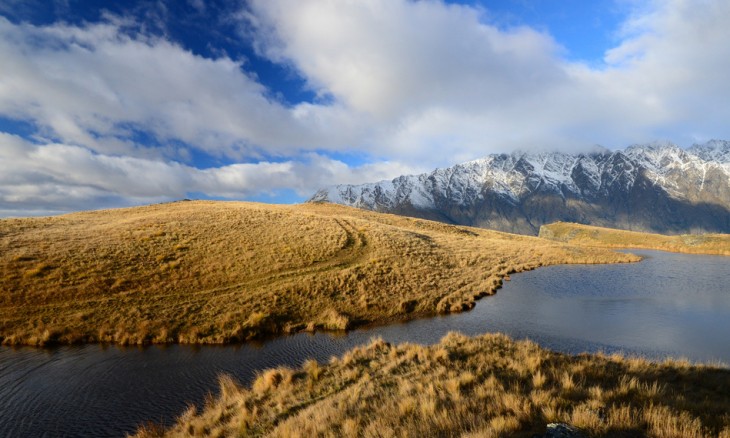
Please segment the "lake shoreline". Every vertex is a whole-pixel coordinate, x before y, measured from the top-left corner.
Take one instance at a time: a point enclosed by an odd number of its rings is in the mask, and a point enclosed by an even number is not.
[[[605,263],[631,260],[629,256],[604,249],[583,248],[537,238],[354,209],[330,204],[273,205],[238,202],[190,201],[114,210],[77,213],[55,217],[0,220],[0,335],[3,344],[68,344],[76,342],[112,342],[120,344],[166,343],[220,343],[244,341],[266,334],[321,329],[340,330],[365,323],[405,319],[410,315],[439,314],[467,310],[479,296],[492,292],[505,275],[547,265],[566,263]]]
[[[696,349],[701,344],[689,338],[687,347],[675,343],[681,339],[674,332],[690,334],[697,329],[684,325],[662,336],[627,325],[615,317],[625,313],[622,309],[658,305],[650,299],[664,297],[664,286],[672,286],[680,290],[666,297],[669,304],[685,303],[712,311],[724,310],[699,293],[714,284],[722,291],[729,280],[726,258],[645,251],[643,263],[588,265],[555,265],[514,275],[498,293],[480,301],[474,309],[460,313],[419,319],[412,313],[410,322],[394,321],[390,324],[341,332],[302,333],[228,345],[172,344],[129,346],[92,344],[49,348],[5,347],[0,350],[0,401],[8,415],[5,423],[0,422],[0,435],[21,436],[38,435],[57,426],[74,436],[85,436],[108,426],[118,431],[108,436],[118,436],[134,432],[137,426],[151,419],[169,428],[186,409],[186,400],[203,410],[208,392],[216,394],[220,391],[217,376],[223,373],[233,375],[238,387],[251,388],[258,375],[283,366],[298,371],[306,360],[314,359],[323,367],[334,357],[341,358],[369,343],[372,337],[381,337],[392,345],[435,346],[448,332],[457,331],[472,339],[484,333],[505,333],[512,339],[529,340],[547,352],[561,353],[576,360],[581,357],[623,357],[629,360],[661,365],[669,357],[689,357],[689,361],[678,361],[688,366],[696,364],[718,368],[718,360],[730,363],[724,337],[706,355]],[[701,320],[723,333],[729,330],[726,319],[705,314]],[[638,301],[627,300],[627,294],[645,293],[640,278],[660,288]],[[584,316],[589,326],[577,329],[561,330],[561,323],[579,322],[574,316]],[[640,343],[608,333],[606,322],[619,333],[627,330],[637,335]],[[554,312],[537,290],[555,290],[547,296],[557,293]],[[610,295],[590,292],[597,288],[592,280],[605,284]],[[52,407],[41,416],[33,414],[35,408]],[[640,316],[630,311],[624,316],[633,323]],[[701,328],[697,335],[705,341],[712,339]],[[24,422],[22,418],[34,418],[35,426]],[[40,385],[48,389],[39,394],[34,389]],[[676,320],[663,309],[660,316]],[[600,309],[598,317],[590,313],[590,309]],[[686,278],[694,287],[688,294],[687,283]],[[669,338],[671,345],[660,342]],[[119,394],[110,399],[108,393]]]
[[[354,349],[323,364],[311,360],[296,368],[281,367],[262,371],[250,385],[241,385],[229,377],[221,376],[217,397],[200,409],[189,407],[170,428],[148,423],[138,429],[137,437],[183,436],[205,434],[228,436],[239,434],[286,436],[312,436],[330,431],[350,435],[374,431],[421,436],[468,433],[490,435],[543,433],[546,424],[553,422],[568,423],[589,434],[639,433],[663,436],[675,434],[682,436],[729,436],[730,426],[725,415],[730,404],[726,396],[730,388],[730,370],[678,361],[651,362],[641,358],[627,358],[617,355],[587,354],[571,355],[549,351],[529,341],[516,341],[502,334],[489,334],[472,337],[450,332],[436,345],[402,344],[395,346],[381,340]],[[451,413],[440,421],[438,406]],[[435,400],[436,410],[423,409]]]
[[[340,333],[345,334],[351,330],[362,329],[370,329],[395,324],[407,323],[415,320],[432,318],[445,315],[471,311],[482,298],[495,295],[502,288],[505,281],[510,281],[511,275],[532,271],[536,269],[552,266],[573,265],[592,265],[638,263],[642,261],[642,257],[631,254],[624,254],[629,257],[621,261],[605,262],[563,263],[523,267],[519,270],[510,270],[503,274],[496,276],[498,282],[494,283],[491,289],[482,291],[451,307],[439,310],[435,309],[431,311],[414,311],[398,315],[393,315],[373,320],[360,321],[356,320],[348,320],[346,328],[329,328],[322,325],[308,326],[303,323],[293,324],[289,322],[284,323],[284,327],[277,327],[275,331],[261,333],[244,340],[226,340],[219,342],[203,341],[181,341],[177,339],[162,341],[151,339],[146,339],[141,342],[128,342],[102,341],[92,338],[86,338],[73,339],[66,342],[50,338],[42,342],[32,339],[27,342],[9,342],[0,335],[0,345],[9,347],[22,346],[41,348],[51,348],[67,345],[85,345],[89,344],[131,346],[164,345],[241,345],[251,342],[264,342],[284,336],[288,336],[303,333]]]

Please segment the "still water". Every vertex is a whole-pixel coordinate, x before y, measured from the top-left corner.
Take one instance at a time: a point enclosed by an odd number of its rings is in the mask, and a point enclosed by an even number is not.
[[[658,358],[685,357],[695,361],[719,361],[730,363],[730,257],[685,255],[646,251],[631,251],[646,257],[641,263],[621,265],[555,266],[516,275],[495,296],[483,298],[472,311],[461,314],[417,320],[408,323],[351,331],[347,335],[299,334],[255,344],[228,346],[154,346],[142,348],[89,345],[45,349],[0,347],[0,437],[123,436],[147,420],[168,424],[190,403],[201,404],[207,394],[216,390],[217,375],[227,372],[246,384],[260,369],[281,365],[299,366],[307,357],[325,361],[377,335],[390,342],[434,343],[451,330],[471,335],[499,331],[517,338],[529,338],[548,348],[573,353],[587,351],[621,352]]]

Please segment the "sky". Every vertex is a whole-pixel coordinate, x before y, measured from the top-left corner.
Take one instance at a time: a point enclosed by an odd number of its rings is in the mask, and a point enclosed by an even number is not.
[[[58,214],[72,211],[139,205],[188,198],[292,203],[305,201],[319,188],[336,184],[372,182],[431,170],[497,153],[539,150],[583,151],[599,145],[612,149],[655,140],[668,140],[682,146],[730,137],[730,7],[728,0],[259,0],[0,0],[0,217]]]

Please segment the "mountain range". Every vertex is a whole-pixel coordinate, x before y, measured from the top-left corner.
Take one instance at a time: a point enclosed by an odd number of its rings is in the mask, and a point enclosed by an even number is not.
[[[319,190],[308,202],[329,202],[366,209],[524,234],[537,234],[541,225],[557,221],[566,221],[608,227],[669,234],[712,232],[730,233],[730,141],[713,140],[684,149],[667,141],[633,145],[623,150],[610,150],[598,147],[587,153],[542,152],[538,153],[519,151],[508,154],[493,154],[484,158],[418,175],[400,176],[392,180],[358,185],[339,185]]]

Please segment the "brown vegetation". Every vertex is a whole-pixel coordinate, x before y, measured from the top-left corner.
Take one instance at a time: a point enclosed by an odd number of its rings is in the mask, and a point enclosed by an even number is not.
[[[547,351],[528,341],[515,342],[503,335],[486,335],[474,338],[452,333],[446,336],[440,344],[428,347],[407,344],[394,347],[382,341],[373,341],[369,346],[355,349],[325,365],[310,360],[300,369],[277,368],[263,371],[250,387],[242,387],[229,377],[221,377],[218,398],[210,399],[200,412],[191,406],[168,431],[150,424],[139,430],[138,437],[220,437],[253,436],[290,437],[330,436],[393,437],[459,436],[468,437],[532,436],[544,432],[547,422],[570,423],[589,436],[641,436],[689,438],[711,436],[730,437],[730,370],[708,366],[695,366],[678,360],[654,364],[643,359],[587,354],[573,356]]]
[[[370,212],[334,205],[311,204],[284,206],[234,202],[190,201],[135,208],[78,213],[55,217],[0,220],[0,339],[1,343],[41,345],[52,342],[183,343],[219,343],[240,341],[263,335],[321,328],[341,330],[358,324],[470,309],[478,297],[496,292],[506,274],[558,263],[597,263],[638,261],[637,257],[600,249],[584,248],[533,238]]]
[[[700,254],[730,255],[730,234],[712,234],[664,235],[605,228],[572,223],[557,222],[552,224],[542,226],[538,235],[542,238],[578,245],[617,248],[641,248],[683,253]]]

